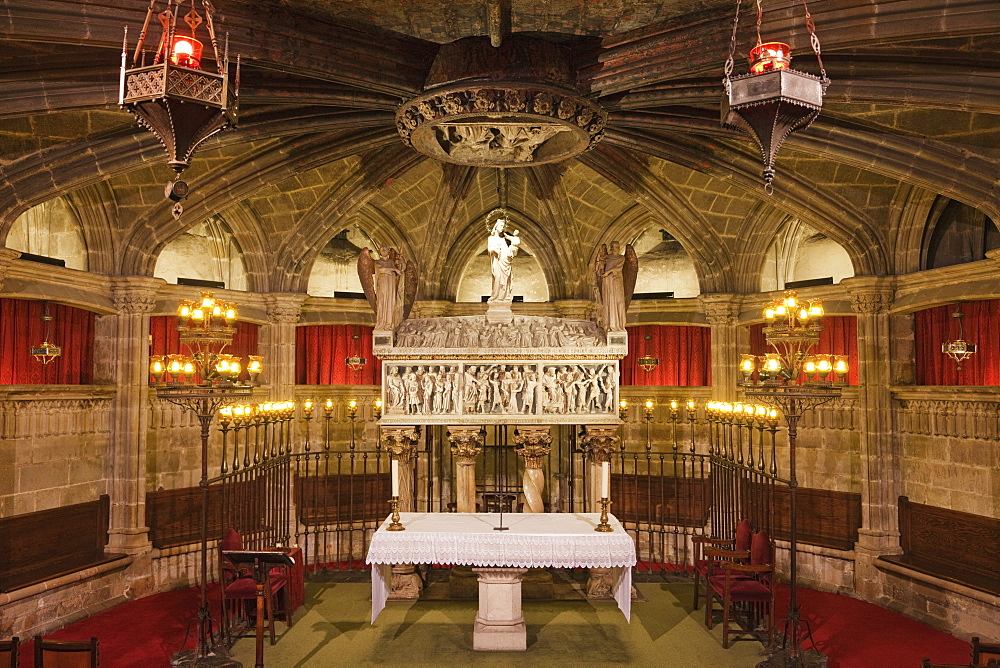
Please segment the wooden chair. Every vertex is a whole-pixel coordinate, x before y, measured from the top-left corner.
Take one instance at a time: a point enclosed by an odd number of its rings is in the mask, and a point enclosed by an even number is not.
[[[693,609],[697,611],[700,595],[700,582],[702,578],[706,578],[710,568],[710,561],[716,565],[724,560],[733,561],[744,561],[749,558],[749,551],[753,534],[752,526],[748,519],[743,519],[737,526],[735,537],[731,539],[717,539],[704,536],[694,536],[692,540],[695,559],[694,564],[694,586]],[[723,546],[729,546],[728,550],[724,550]]]
[[[972,666],[1000,666],[1000,644],[985,643],[981,643],[979,637],[972,637]]]
[[[769,634],[771,630],[774,598],[774,553],[771,541],[766,530],[760,530],[752,538],[748,564],[732,561],[720,563],[722,574],[717,574],[711,563],[708,570],[706,597],[706,624],[709,629],[713,628],[713,600],[718,599],[722,605],[723,617],[723,647],[728,649],[730,632],[729,623],[733,605],[742,603],[755,604],[762,608]]]
[[[9,665],[12,668],[17,668],[19,664],[18,660],[19,642],[19,638],[13,636],[12,640],[0,642],[0,668],[4,668]]]
[[[219,545],[220,553],[220,578],[222,589],[223,626],[227,636],[231,631],[233,619],[247,603],[256,601],[256,587],[252,573],[244,569],[239,569],[222,555],[222,551],[239,551],[243,549],[242,536],[234,529],[230,528],[225,533]],[[290,597],[286,586],[289,582],[290,575],[286,568],[273,568],[268,575],[268,585],[264,587],[265,601],[265,620],[269,628],[270,642],[273,646],[276,641],[274,626],[275,599],[279,597],[286,622],[291,625]]]
[[[34,663],[37,668],[95,668],[99,665],[98,650],[98,638],[93,637],[88,641],[62,641],[46,640],[37,634],[34,638]]]

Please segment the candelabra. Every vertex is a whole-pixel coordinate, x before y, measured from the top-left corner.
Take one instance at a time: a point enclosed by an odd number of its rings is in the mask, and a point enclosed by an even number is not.
[[[391,521],[386,527],[386,531],[401,531],[405,530],[405,526],[400,522],[399,505],[400,501],[398,495],[394,495],[389,501],[391,509]]]

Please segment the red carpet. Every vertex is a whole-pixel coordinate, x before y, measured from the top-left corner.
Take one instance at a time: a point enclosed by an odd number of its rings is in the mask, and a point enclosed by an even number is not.
[[[844,596],[799,588],[799,599],[803,617],[810,622],[817,647],[830,657],[829,668],[916,668],[925,655],[940,663],[967,663],[970,658],[970,645],[938,630],[872,604]],[[107,667],[168,666],[170,657],[180,649],[188,622],[196,611],[199,595],[197,587],[162,593],[127,603],[84,620],[50,635],[53,639],[85,639],[96,635],[100,640],[101,665]],[[788,593],[787,586],[779,585],[777,618],[784,617]],[[22,666],[33,667],[31,642],[22,646]]]

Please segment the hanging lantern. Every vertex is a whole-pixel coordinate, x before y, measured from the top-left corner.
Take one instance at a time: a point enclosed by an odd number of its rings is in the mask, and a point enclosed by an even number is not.
[[[943,353],[954,360],[956,362],[958,371],[962,371],[962,362],[969,358],[973,354],[977,352],[977,348],[976,344],[967,343],[964,339],[963,321],[964,315],[959,304],[952,316],[958,323],[958,338],[954,340],[943,343],[941,348]]]
[[[41,319],[45,326],[45,333],[43,342],[36,346],[30,346],[30,354],[37,360],[45,366],[61,355],[61,348],[54,344],[48,342],[51,335],[51,322],[54,318],[50,315],[48,302],[44,303],[44,314]]]
[[[121,59],[119,90],[119,105],[135,115],[139,124],[152,132],[165,146],[168,156],[168,165],[176,171],[175,179],[165,186],[165,196],[175,202],[173,213],[178,218],[183,210],[180,202],[188,195],[189,187],[179,176],[188,167],[193,153],[202,143],[222,130],[236,126],[238,102],[239,66],[237,62],[235,83],[231,88],[228,76],[228,53],[220,58],[214,27],[212,5],[206,0],[167,0],[165,10],[156,14],[161,27],[161,35],[151,63],[146,63],[145,40],[159,0],[151,0],[130,65],[128,61],[127,26]],[[196,36],[204,21],[215,64],[214,72],[202,69],[203,44]],[[189,29],[185,31],[176,24],[178,16],[185,3],[191,7],[182,19]]]
[[[757,41],[749,56],[749,74],[733,77],[733,72],[739,14],[739,2],[734,20],[730,51],[725,67],[724,82],[725,91],[721,109],[722,126],[740,131],[756,142],[762,154],[765,192],[771,194],[777,153],[783,141],[793,132],[806,128],[819,114],[826,89],[830,83],[822,63],[820,45],[811,16],[806,6],[806,27],[809,32],[811,45],[819,63],[821,77],[790,69],[791,55],[787,44],[780,42],[762,42],[760,35],[762,11],[758,0]]]

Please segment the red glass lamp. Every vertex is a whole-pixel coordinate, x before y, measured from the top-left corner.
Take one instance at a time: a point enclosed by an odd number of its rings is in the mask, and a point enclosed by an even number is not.
[[[760,74],[789,68],[791,59],[790,48],[787,44],[779,42],[769,42],[765,43],[758,43],[749,53],[750,74]]]
[[[175,65],[197,69],[200,67],[203,48],[201,42],[190,36],[186,36],[176,35],[173,40],[173,44],[170,55],[170,62]]]

